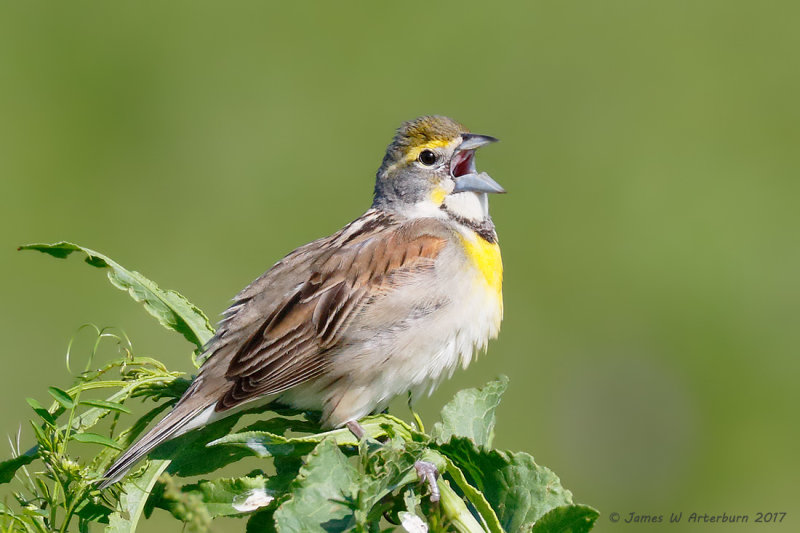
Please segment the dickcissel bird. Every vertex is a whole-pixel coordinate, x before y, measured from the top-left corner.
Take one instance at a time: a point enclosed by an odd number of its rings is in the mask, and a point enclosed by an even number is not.
[[[169,414],[119,457],[106,473],[103,488],[118,480],[139,460],[162,442],[246,408],[274,400],[297,409],[321,411],[324,427],[348,426],[358,434],[358,419],[385,408],[392,398],[410,391],[416,397],[431,392],[443,378],[450,376],[459,364],[466,368],[476,351],[484,349],[489,339],[497,337],[503,313],[502,286],[503,270],[495,227],[489,214],[487,194],[506,192],[489,175],[475,170],[474,151],[497,140],[491,136],[473,134],[454,120],[441,116],[425,116],[402,124],[388,148],[377,174],[372,207],[340,231],[294,250],[238,294],[223,316],[216,333],[204,348],[207,357],[196,378]]]

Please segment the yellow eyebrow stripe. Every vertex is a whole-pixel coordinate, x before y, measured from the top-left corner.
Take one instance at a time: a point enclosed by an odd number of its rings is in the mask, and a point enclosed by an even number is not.
[[[405,160],[410,161],[416,160],[419,155],[423,150],[439,148],[446,147],[453,143],[456,140],[437,139],[428,142],[422,145],[410,149]]]

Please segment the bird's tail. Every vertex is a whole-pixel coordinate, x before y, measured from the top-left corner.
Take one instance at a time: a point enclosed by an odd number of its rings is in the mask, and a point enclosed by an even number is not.
[[[116,460],[105,473],[103,482],[99,486],[100,490],[106,488],[121,480],[134,464],[162,443],[185,432],[190,421],[203,411],[205,406],[191,408],[180,403],[149,431],[120,456]]]

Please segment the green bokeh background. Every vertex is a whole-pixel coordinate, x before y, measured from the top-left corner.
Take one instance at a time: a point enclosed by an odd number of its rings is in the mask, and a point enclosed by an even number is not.
[[[609,513],[729,512],[787,511],[787,519],[769,530],[798,530],[800,315],[800,179],[800,11],[793,2],[673,1],[550,1],[509,3],[472,2],[347,4],[208,2],[76,3],[4,2],[0,11],[0,177],[2,189],[0,236],[1,432],[27,434],[25,395],[46,399],[46,385],[69,385],[62,358],[69,338],[82,323],[119,326],[129,334],[138,353],[157,356],[176,369],[191,371],[188,343],[166,331],[86,264],[14,251],[17,244],[67,239],[94,248],[186,296],[216,318],[236,292],[292,248],[334,231],[369,207],[374,171],[397,124],[424,113],[447,114],[504,142],[481,151],[477,162],[510,191],[491,200],[506,265],[506,315],[501,336],[480,360],[419,405],[424,419],[432,421],[452,393],[504,372],[512,382],[499,414],[497,446],[525,450],[556,471],[578,499],[603,511],[597,531],[634,530],[608,521]],[[180,531],[180,524],[161,519],[148,530]],[[683,524],[646,530],[708,530]]]

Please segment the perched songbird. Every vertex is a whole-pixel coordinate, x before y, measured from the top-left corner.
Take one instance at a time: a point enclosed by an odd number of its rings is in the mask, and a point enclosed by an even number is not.
[[[393,397],[411,391],[414,396],[429,393],[459,365],[465,366],[498,333],[503,314],[502,287],[503,268],[494,225],[489,215],[487,193],[506,192],[490,176],[475,171],[474,150],[497,140],[492,137],[474,134],[447,116],[425,116],[401,125],[389,147],[377,174],[372,208],[336,233],[296,249],[238,294],[204,350],[207,357],[194,381],[169,414],[117,459],[105,474],[104,487],[120,479],[135,463],[162,442],[258,403],[275,400],[298,409],[321,411],[325,427],[347,426],[358,432],[358,418],[383,409]]]

